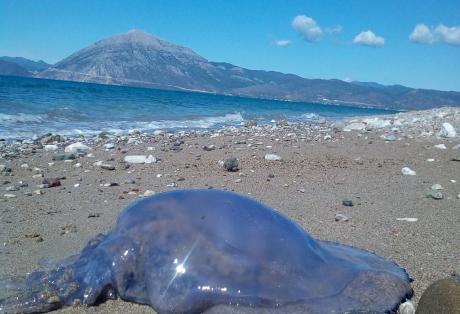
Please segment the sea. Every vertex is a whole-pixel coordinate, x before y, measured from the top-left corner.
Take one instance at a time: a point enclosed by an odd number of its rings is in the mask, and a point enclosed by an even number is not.
[[[63,81],[7,76],[0,76],[0,139],[9,140],[30,138],[48,133],[54,133],[69,136],[94,135],[104,131],[119,134],[126,133],[134,129],[144,132],[149,132],[159,129],[167,131],[216,129],[227,126],[242,126],[246,120],[254,119],[260,124],[268,124],[278,120],[285,120],[289,122],[314,122],[322,119],[335,120],[354,116],[388,114],[397,112],[390,110],[374,109],[343,105],[332,105],[314,103],[271,100],[210,94],[206,93],[164,90]]]

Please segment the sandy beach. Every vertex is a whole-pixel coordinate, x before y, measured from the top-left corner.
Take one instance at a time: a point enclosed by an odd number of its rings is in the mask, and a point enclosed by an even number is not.
[[[414,281],[415,303],[429,283],[460,272],[460,159],[459,138],[442,135],[442,123],[448,122],[460,132],[460,109],[445,108],[424,112],[402,113],[397,116],[379,117],[376,123],[364,118],[332,124],[324,121],[305,125],[252,126],[214,131],[143,134],[133,132],[129,135],[119,136],[107,135],[44,143],[42,139],[1,146],[0,209],[0,275],[19,275],[37,269],[39,261],[62,258],[78,253],[91,238],[112,228],[120,211],[129,204],[146,194],[184,188],[210,188],[234,191],[252,197],[280,211],[298,223],[316,238],[334,241],[373,251],[405,268]],[[75,307],[60,310],[55,313],[154,313],[149,307],[115,300],[91,308]],[[79,141],[91,148],[83,156],[67,161],[52,158],[64,154],[64,147]],[[126,163],[123,158],[131,155],[153,155],[156,162],[141,164]],[[235,156],[240,161],[240,171],[227,172],[219,161]],[[442,199],[428,198],[434,184],[442,185]],[[47,187],[42,185],[45,178],[61,178],[59,187]],[[277,154],[282,160],[265,160],[265,154]],[[401,169],[408,166],[417,175],[403,175]],[[351,200],[354,206],[343,206],[343,200]],[[354,123],[349,132],[343,130]]]

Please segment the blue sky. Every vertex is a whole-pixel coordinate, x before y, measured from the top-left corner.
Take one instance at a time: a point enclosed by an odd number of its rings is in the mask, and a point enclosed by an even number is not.
[[[335,78],[348,80],[373,81],[385,84],[401,84],[413,87],[460,91],[460,0],[318,0],[314,1],[280,0],[144,0],[119,1],[105,0],[0,0],[0,55],[21,56],[37,60],[41,59],[53,63],[100,39],[135,28],[144,30],[174,43],[190,47],[208,60],[229,62],[246,68],[272,70],[293,73],[309,78]]]

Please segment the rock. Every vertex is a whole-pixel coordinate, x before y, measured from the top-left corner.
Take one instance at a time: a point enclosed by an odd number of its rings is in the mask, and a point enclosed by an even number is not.
[[[397,139],[397,137],[395,135],[391,134],[387,135],[382,135],[381,138],[385,141],[396,141]]]
[[[435,313],[456,314],[460,313],[460,282],[458,277],[451,276],[453,277],[436,281],[429,286],[423,293],[418,304],[416,314],[431,314]]]
[[[266,159],[264,160],[275,161],[281,161],[282,159],[281,157],[275,154],[266,154],[264,158]]]
[[[114,165],[102,163],[98,166],[100,166],[100,168],[111,171],[116,169]]]
[[[19,191],[19,187],[15,186],[8,186],[10,187],[6,187],[5,190],[6,191],[8,192]]]
[[[428,197],[436,200],[440,200],[443,199],[443,194],[439,191],[433,190],[426,196]]]
[[[210,145],[208,146],[206,145],[202,147],[204,151],[210,151],[215,150],[216,146],[215,148],[215,145]]]
[[[446,149],[446,145],[444,144],[438,144],[433,146],[435,147],[433,148],[442,149]]]
[[[91,148],[79,142],[66,146],[65,151],[67,153],[87,153]]]
[[[53,145],[49,144],[51,145],[45,145],[44,147],[45,151],[49,152],[54,151],[55,151],[59,148],[58,147],[57,145]]]
[[[342,214],[338,213],[340,214],[335,214],[335,218],[334,216],[336,222],[345,222],[349,221],[349,218],[343,214]]]
[[[44,180],[43,178],[42,184],[49,188],[54,187],[62,186],[59,178],[45,178]]]
[[[96,218],[100,217],[100,213],[89,213],[88,216],[88,218]]]
[[[72,153],[68,154],[64,154],[54,155],[52,158],[53,161],[61,161],[70,160],[74,160],[76,159],[76,155]]]
[[[351,207],[354,206],[353,201],[349,199],[345,199],[342,201],[342,205],[345,206]]]
[[[15,198],[17,196],[14,194],[4,194],[4,198],[11,199],[11,198]]]
[[[412,301],[409,300],[401,304],[398,309],[397,313],[400,314],[415,314],[415,307]]]
[[[343,131],[348,132],[355,130],[364,130],[366,127],[367,126],[363,123],[359,122],[355,122],[347,125],[343,128]]]
[[[252,127],[257,126],[257,121],[253,119],[245,121],[244,125],[246,126],[244,127]]]
[[[234,157],[229,157],[231,158],[228,158],[224,161],[223,166],[225,169],[226,170],[230,172],[237,172],[240,168],[240,164],[238,159]]]
[[[443,187],[439,184],[435,184],[433,185],[432,185],[431,189],[434,190],[443,190]]]
[[[416,176],[414,175],[416,175],[416,171],[413,170],[408,167],[404,167],[401,169],[401,173],[404,175]]]
[[[455,138],[457,135],[457,133],[455,129],[450,123],[446,122],[442,124],[441,130],[438,135],[441,137],[448,138]]]
[[[241,180],[243,179],[239,178],[233,181],[236,183],[240,183],[243,181]]]
[[[167,187],[177,187],[177,184],[174,182],[167,184]]]
[[[414,218],[410,217],[408,218],[396,218],[396,220],[401,221],[413,222],[417,222],[418,220],[418,218]]]
[[[154,156],[150,155],[148,157],[144,155],[129,155],[124,157],[124,161],[128,163],[137,164],[151,163],[155,163],[157,160]]]
[[[104,144],[103,147],[106,149],[113,149],[115,148],[115,144],[111,143],[106,143],[108,144]]]
[[[143,194],[144,197],[150,196],[154,194],[155,194],[155,192],[151,190],[146,190]]]
[[[44,194],[44,192],[42,190],[38,189],[39,190],[35,190],[34,189],[33,194],[40,195]]]
[[[154,136],[156,136],[164,134],[164,131],[162,130],[155,130],[153,133]]]
[[[364,122],[369,126],[373,128],[383,128],[391,126],[391,121],[389,120],[380,120],[378,117],[374,118],[363,119],[363,123]]]

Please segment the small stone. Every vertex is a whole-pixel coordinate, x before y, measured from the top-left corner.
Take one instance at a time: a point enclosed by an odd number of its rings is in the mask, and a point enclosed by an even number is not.
[[[457,135],[457,133],[455,129],[450,123],[446,122],[442,124],[441,130],[438,135],[441,137],[448,138],[455,138]]]
[[[240,183],[243,181],[241,180],[243,179],[239,178],[233,181],[236,183]]]
[[[6,188],[5,187],[5,191],[10,192],[14,191],[18,191],[20,189],[16,186],[10,186]]]
[[[397,137],[395,135],[391,134],[389,135],[382,135],[381,138],[385,141],[389,142],[392,141],[396,141],[397,139]]]
[[[61,186],[61,183],[59,178],[45,178],[42,182],[42,184],[47,186],[48,188]]]
[[[436,200],[440,200],[443,199],[443,194],[439,191],[433,190],[426,196],[428,197]]]
[[[240,168],[240,164],[238,159],[234,157],[230,157],[232,158],[228,158],[224,161],[223,166],[225,169],[226,170],[230,172],[237,172]]]
[[[343,128],[343,131],[348,132],[355,130],[363,130],[367,127],[366,126],[365,124],[360,122],[355,122],[357,123],[353,123],[349,124]]]
[[[413,222],[417,222],[418,220],[418,218],[415,218],[409,217],[407,218],[398,218],[395,220],[402,221]]]
[[[306,190],[302,188],[300,189],[299,190],[300,193],[305,193],[306,191]]]
[[[275,178],[275,174],[271,173],[269,175],[268,173],[268,178]]]
[[[414,175],[416,175],[416,171],[413,170],[408,167],[404,167],[401,169],[401,173],[404,175],[416,176]]]
[[[173,183],[167,184],[167,187],[177,187],[177,184],[175,182],[171,182]]]
[[[349,221],[349,218],[343,214],[342,214],[338,213],[340,214],[335,214],[335,218],[334,216],[336,222],[345,222]]]
[[[443,187],[439,184],[435,184],[433,185],[432,185],[431,189],[434,190],[443,190]]]
[[[29,165],[26,163],[22,164],[21,165],[20,167],[22,168],[26,168],[25,169],[29,168]]]
[[[35,190],[34,189],[33,194],[40,195],[44,194],[44,192],[42,190],[38,189],[39,190]]]
[[[54,155],[52,158],[53,161],[61,161],[70,160],[74,160],[76,159],[76,155],[71,153],[72,154],[62,154]]]
[[[142,164],[146,163],[146,161],[147,157],[144,155],[129,155],[124,157],[124,161],[128,163],[137,164]]]
[[[96,218],[100,217],[100,213],[89,213],[88,216],[88,218]]]
[[[79,185],[81,184],[78,183],[74,184],[75,189],[76,188],[81,186]]]
[[[77,163],[73,166],[76,168],[79,168],[83,165],[81,163]]]
[[[4,194],[4,198],[8,199],[15,198],[16,198],[16,195],[14,194]]]
[[[416,314],[424,314],[441,313],[452,314],[459,313],[460,305],[460,281],[457,276],[452,276],[452,277],[436,281],[429,286],[423,293],[417,307]]]
[[[342,205],[345,206],[351,207],[354,206],[353,201],[349,199],[346,199],[342,200]]]
[[[115,148],[115,144],[111,143],[106,143],[108,144],[104,144],[103,147],[106,149],[113,149]]]
[[[147,197],[155,194],[155,192],[151,190],[146,190],[143,194],[144,197]]]
[[[157,158],[152,155],[149,155],[145,160],[145,162],[146,164],[155,163],[157,162]]]
[[[64,151],[67,153],[74,153],[72,154],[79,153],[87,153],[91,148],[79,142],[78,142],[67,146]]]
[[[409,300],[401,304],[398,309],[397,313],[400,314],[415,314],[415,307],[413,303]]]
[[[102,163],[101,165],[100,163],[100,168],[103,169],[111,171],[116,169],[114,165]]]
[[[447,149],[446,145],[444,144],[438,144],[433,146],[436,148],[439,149]]]
[[[215,150],[216,146],[215,148],[215,145],[213,145],[205,146],[207,145],[203,146],[203,150],[208,151],[210,151]]]
[[[246,126],[244,127],[253,127],[257,126],[257,121],[253,119],[245,121],[244,125]]]
[[[42,178],[44,175],[41,173],[33,175],[32,174],[32,178]]]
[[[436,160],[432,158],[429,158],[425,160],[428,162],[433,162]]]
[[[23,193],[25,194],[23,195],[28,196],[32,196],[33,195],[31,191],[27,191]]]
[[[44,147],[45,151],[50,152],[58,150],[58,146],[57,145],[53,145],[51,144],[49,145],[45,145]]]
[[[282,159],[281,157],[275,154],[266,154],[264,158],[265,160],[272,161],[281,161]]]

